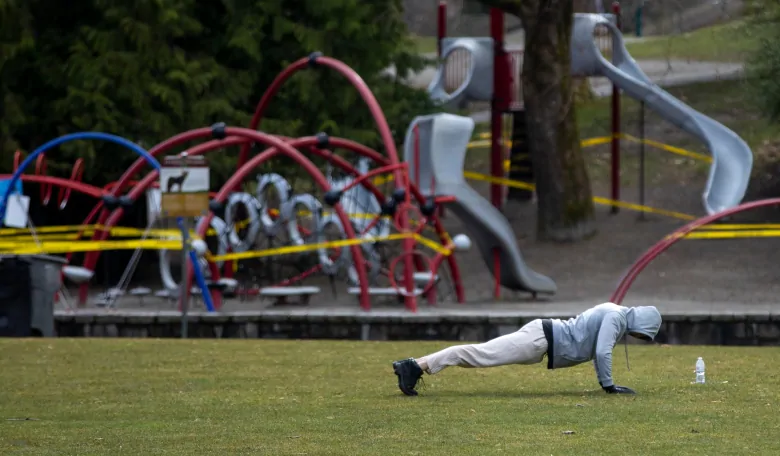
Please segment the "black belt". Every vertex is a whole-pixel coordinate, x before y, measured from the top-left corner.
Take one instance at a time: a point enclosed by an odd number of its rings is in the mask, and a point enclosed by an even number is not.
[[[545,337],[548,344],[547,355],[548,359],[547,368],[549,369],[553,369],[554,347],[553,334],[552,321],[549,319],[542,319],[542,326]]]

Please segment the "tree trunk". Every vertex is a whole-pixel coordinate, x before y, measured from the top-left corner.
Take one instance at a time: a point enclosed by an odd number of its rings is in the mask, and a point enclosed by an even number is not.
[[[595,234],[593,202],[590,183],[581,149],[575,111],[573,80],[570,65],[570,44],[573,21],[573,2],[569,0],[481,0],[486,4],[501,8],[506,12],[520,16],[525,30],[525,47],[522,79],[527,121],[528,144],[532,159],[538,199],[537,236],[540,240],[563,241],[577,241]]]

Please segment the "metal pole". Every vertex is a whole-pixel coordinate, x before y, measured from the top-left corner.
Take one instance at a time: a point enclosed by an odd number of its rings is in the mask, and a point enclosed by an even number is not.
[[[508,101],[509,90],[507,86],[507,78],[506,57],[504,45],[504,12],[497,8],[490,8],[490,30],[494,43],[494,69],[493,80],[494,90],[491,105],[491,176],[495,178],[504,178],[504,169],[503,165],[505,156],[503,142],[503,113],[508,106]],[[499,299],[501,290],[500,279],[500,251],[494,247],[493,251],[494,299]],[[504,186],[491,182],[491,202],[497,209],[502,210]]]
[[[189,295],[185,290],[187,279],[189,256],[189,250],[188,233],[190,228],[188,218],[184,217],[182,221],[182,234],[181,279],[179,288],[180,300],[180,305],[182,314],[181,325],[181,334],[182,338],[188,338],[188,308],[189,300],[185,298]]]
[[[640,138],[639,169],[639,204],[645,206],[645,102],[640,102],[639,138]],[[646,220],[646,215],[644,211],[641,211],[639,218],[641,220]]]
[[[442,55],[442,40],[446,37],[447,33],[447,2],[443,0],[439,2],[437,13],[437,20],[438,24],[437,29],[437,55],[440,59]]]
[[[182,217],[181,229],[182,233],[182,237],[181,276],[179,290],[180,306],[182,314],[181,321],[181,337],[185,340],[188,336],[188,311],[189,299],[187,299],[189,295],[188,290],[186,290],[188,276],[189,246],[188,237],[190,228],[189,217]],[[187,164],[187,152],[181,154],[182,158],[181,163],[182,168],[186,168]],[[184,189],[180,188],[180,192]]]
[[[621,129],[620,122],[620,91],[617,85],[613,84],[612,93],[612,125],[611,154],[611,199],[614,201],[620,201],[620,133]],[[616,0],[612,5],[612,10],[616,17],[616,24],[619,30],[621,29],[620,12],[620,4]],[[619,212],[618,206],[613,206],[611,211],[614,215]],[[613,62],[616,54],[613,49]]]

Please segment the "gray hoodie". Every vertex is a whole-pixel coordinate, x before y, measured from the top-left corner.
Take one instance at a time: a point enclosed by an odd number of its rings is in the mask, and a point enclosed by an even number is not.
[[[598,379],[602,386],[607,387],[613,385],[612,372],[612,354],[615,344],[627,333],[638,333],[653,339],[659,331],[662,319],[658,310],[652,306],[628,307],[617,305],[613,303],[602,303],[569,320],[551,319],[553,345],[552,356],[548,363],[550,369],[569,367],[593,360]]]

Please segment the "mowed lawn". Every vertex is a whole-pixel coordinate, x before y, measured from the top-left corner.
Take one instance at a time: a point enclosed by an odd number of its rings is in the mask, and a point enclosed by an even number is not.
[[[452,344],[443,342],[219,341],[57,339],[53,340],[0,340],[0,454],[133,454],[199,455],[212,454],[327,455],[478,455],[493,454],[564,455],[646,454],[661,455],[704,454],[780,454],[777,413],[780,402],[780,350],[776,348],[629,346],[632,370],[627,373],[622,346],[614,352],[614,372],[618,383],[636,388],[639,396],[608,396],[599,389],[590,365],[548,372],[543,365],[476,370],[452,368],[427,379],[421,397],[406,398],[397,391],[390,363],[394,359],[423,354]],[[707,385],[691,385],[696,356],[703,356],[707,364]]]

